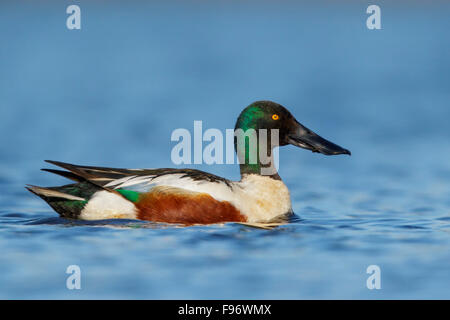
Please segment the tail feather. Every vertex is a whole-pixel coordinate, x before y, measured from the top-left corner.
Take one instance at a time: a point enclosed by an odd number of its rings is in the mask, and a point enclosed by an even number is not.
[[[70,200],[81,201],[85,201],[86,199],[58,191],[53,189],[36,186],[31,185],[27,185],[26,189],[27,189],[31,192],[39,196],[49,198],[57,198]]]
[[[38,196],[48,203],[51,207],[63,217],[72,218],[78,218],[85,206],[90,200],[95,193],[102,190],[106,190],[126,199],[127,198],[114,189],[110,189],[102,185],[98,180],[104,180],[104,177],[99,177],[91,172],[86,171],[88,167],[80,167],[56,161],[46,161],[52,164],[59,166],[69,171],[50,169],[41,169],[44,171],[50,172],[67,178],[77,183],[54,187],[43,187],[31,185],[27,185],[26,189]],[[92,167],[91,171],[97,170]],[[112,179],[108,177],[108,181]]]
[[[56,174],[64,177],[77,182],[81,182],[85,181],[85,179],[71,172],[67,171],[53,169],[49,169],[45,168],[40,170]]]
[[[26,189],[43,199],[46,202],[57,212],[63,217],[70,218],[78,218],[84,207],[90,199],[100,188],[88,182],[84,181],[84,182],[57,187],[42,187],[31,185],[27,185]]]
[[[50,160],[46,160],[44,161],[60,167],[69,171],[76,176],[77,176],[86,180],[103,188],[103,185],[101,184],[96,183],[96,180],[100,177],[97,177],[86,171],[86,169],[95,168],[93,167],[88,167],[78,166],[67,163],[56,161]]]

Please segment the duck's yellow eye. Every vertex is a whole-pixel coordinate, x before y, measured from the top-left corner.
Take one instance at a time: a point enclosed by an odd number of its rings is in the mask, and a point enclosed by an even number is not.
[[[279,119],[279,115],[277,114],[273,114],[272,117],[273,120],[278,120]]]

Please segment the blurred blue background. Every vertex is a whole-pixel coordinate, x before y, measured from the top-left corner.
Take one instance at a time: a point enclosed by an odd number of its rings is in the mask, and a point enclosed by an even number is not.
[[[2,1],[0,3],[0,221],[0,299],[148,298],[325,299],[450,298],[450,124],[450,3],[442,1],[430,3],[424,1],[376,2],[381,8],[382,30],[367,30],[366,25],[368,1],[332,2],[227,2],[211,1],[157,2],[129,1]],[[59,218],[45,203],[22,188],[27,183],[46,186],[64,184],[67,180],[39,171],[45,158],[80,164],[119,167],[173,167],[170,157],[172,131],[177,128],[193,129],[193,120],[203,120],[203,128],[231,129],[240,110],[255,100],[271,99],[289,108],[299,121],[321,135],[351,150],[353,157],[327,157],[291,147],[280,150],[280,175],[290,189],[294,210],[301,220],[273,230],[259,230],[233,224],[176,228],[131,221],[75,222]],[[67,265],[78,264],[82,272],[82,290],[66,289]],[[382,290],[366,289],[366,267],[379,264],[382,274]],[[190,166],[234,179],[240,179],[237,165]],[[66,29],[66,7],[72,3],[81,7],[81,30]]]

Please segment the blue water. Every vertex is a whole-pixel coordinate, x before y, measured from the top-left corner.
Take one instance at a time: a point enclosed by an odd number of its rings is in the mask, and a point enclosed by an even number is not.
[[[0,299],[41,298],[138,298],[330,299],[450,298],[450,37],[449,2],[378,3],[382,11],[382,30],[368,30],[365,26],[367,2],[350,2],[345,5],[319,1],[313,6],[298,1],[276,6],[267,2],[237,3],[107,2],[77,1],[82,11],[82,30],[68,31],[65,26],[67,1],[2,1],[0,5],[0,266]],[[280,174],[290,190],[297,221],[268,231],[232,224],[180,228],[137,221],[78,222],[61,218],[42,201],[25,190],[24,184],[48,186],[67,183],[64,179],[38,170],[50,159],[88,165],[120,167],[172,167],[170,133],[177,128],[193,129],[193,120],[203,120],[204,128],[232,129],[238,113],[253,100],[269,99],[287,106],[300,122],[327,138],[352,151],[352,156],[327,157],[290,146],[280,150]],[[70,264],[81,267],[81,290],[67,290],[65,270]],[[239,180],[238,167],[231,165],[189,166]],[[377,264],[381,271],[381,290],[368,290],[366,267]]]

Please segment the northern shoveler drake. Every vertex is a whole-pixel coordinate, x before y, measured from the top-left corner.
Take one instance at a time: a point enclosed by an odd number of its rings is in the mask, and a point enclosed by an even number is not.
[[[275,169],[269,174],[263,174],[264,169],[273,165],[273,161],[262,161],[257,151],[257,161],[250,161],[249,155],[258,148],[261,139],[267,139],[267,155],[273,160],[272,153],[273,143],[269,129],[278,129],[278,146],[293,145],[326,155],[351,154],[348,150],[326,140],[299,123],[285,107],[270,101],[257,101],[245,108],[238,117],[234,130],[242,129],[245,133],[248,129],[267,129],[268,134],[256,136],[258,143],[238,143],[235,137],[234,146],[240,160],[241,181],[233,181],[202,171],[191,169],[124,169],[74,165],[55,161],[46,161],[66,170],[41,169],[73,180],[77,183],[56,187],[47,187],[27,186],[28,190],[42,198],[57,212],[63,217],[88,220],[98,220],[115,218],[148,220],[158,222],[173,223],[189,225],[230,222],[263,223],[274,221],[293,214],[289,191]]]

